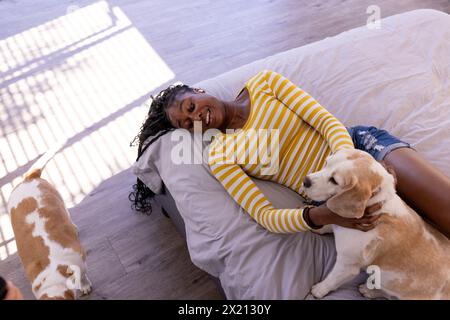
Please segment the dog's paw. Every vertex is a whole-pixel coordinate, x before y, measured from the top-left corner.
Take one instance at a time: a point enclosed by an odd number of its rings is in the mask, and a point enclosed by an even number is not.
[[[381,291],[382,290],[374,289],[370,289],[368,288],[366,283],[364,283],[359,286],[359,292],[365,297],[371,299],[379,298],[384,296]]]
[[[92,290],[92,286],[89,284],[85,284],[87,285],[82,285],[80,290],[81,290],[82,295],[86,295],[90,294]]]
[[[92,284],[87,275],[85,275],[80,287],[80,292],[81,290],[82,295],[87,295],[91,293],[92,289]]]
[[[359,291],[361,294],[362,295],[367,298],[371,298],[367,295],[369,295],[371,290],[366,287],[368,286],[364,283],[360,285],[359,286]]]
[[[330,290],[322,283],[318,283],[312,287],[311,292],[312,294],[315,298],[320,299],[327,295],[328,294]]]

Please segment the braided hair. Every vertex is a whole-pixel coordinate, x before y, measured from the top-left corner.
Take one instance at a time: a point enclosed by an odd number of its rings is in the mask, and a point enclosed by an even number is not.
[[[138,161],[141,156],[150,145],[160,137],[166,133],[175,129],[170,122],[167,115],[167,109],[173,102],[178,94],[186,92],[194,92],[193,88],[183,84],[179,84],[175,85],[171,85],[167,88],[163,90],[155,97],[151,96],[152,101],[146,118],[142,125],[138,134],[129,145],[131,146],[135,146],[138,140],[138,152],[136,161]],[[137,181],[133,186],[133,190],[129,195],[129,199],[132,203],[132,209],[150,215],[152,211],[151,201],[155,194],[138,178]],[[148,143],[144,146],[144,142],[150,137],[152,137]]]

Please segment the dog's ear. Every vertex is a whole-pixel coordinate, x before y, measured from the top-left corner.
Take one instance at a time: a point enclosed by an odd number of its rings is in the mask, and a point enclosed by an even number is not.
[[[356,176],[352,175],[349,179],[349,181],[341,192],[330,198],[327,202],[327,206],[330,210],[343,217],[348,218],[361,218],[364,214],[367,202],[371,196],[371,187],[369,183],[364,181],[359,182]]]

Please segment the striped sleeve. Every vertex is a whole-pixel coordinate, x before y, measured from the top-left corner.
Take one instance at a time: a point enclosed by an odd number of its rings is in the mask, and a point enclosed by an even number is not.
[[[211,148],[209,155],[209,165],[213,174],[216,178],[224,187],[233,199],[259,224],[268,230],[275,233],[293,233],[305,231],[312,229],[307,224],[303,218],[303,209],[275,209],[256,185],[238,164],[226,163],[220,155],[216,152],[215,148]]]
[[[328,144],[333,153],[342,148],[354,148],[352,140],[344,125],[330,113],[306,92],[301,89],[286,78],[275,72],[268,70],[262,71],[270,89],[276,97],[281,102],[321,134]]]

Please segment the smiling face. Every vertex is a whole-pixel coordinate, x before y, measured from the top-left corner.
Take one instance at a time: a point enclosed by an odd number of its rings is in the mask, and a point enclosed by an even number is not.
[[[215,128],[220,130],[224,128],[225,124],[225,107],[223,102],[199,89],[194,89],[194,92],[189,91],[178,94],[171,105],[167,109],[167,116],[172,125],[176,128],[182,128],[193,132],[194,128],[194,121],[199,121],[203,132],[209,129]]]

